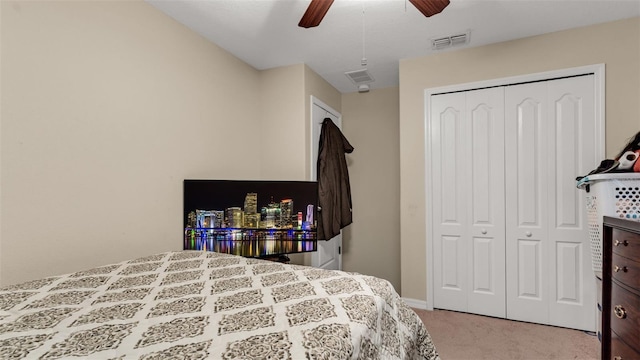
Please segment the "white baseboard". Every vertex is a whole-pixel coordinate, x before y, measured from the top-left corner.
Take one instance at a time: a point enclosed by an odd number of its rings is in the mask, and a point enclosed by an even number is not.
[[[427,302],[423,300],[412,299],[410,298],[406,298],[402,297],[403,301],[410,307],[419,309],[424,310],[428,310]]]

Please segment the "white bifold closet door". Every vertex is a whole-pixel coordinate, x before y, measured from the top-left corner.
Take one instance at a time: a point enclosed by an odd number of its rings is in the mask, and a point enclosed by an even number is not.
[[[593,75],[437,95],[430,97],[432,217],[434,276],[434,307],[526,321],[590,330],[595,330],[595,291],[582,194],[575,188],[575,177],[595,168],[595,151],[592,143],[595,137],[594,94]]]
[[[506,190],[507,318],[588,330],[595,329],[596,299],[594,275],[592,269],[583,195],[575,186],[575,178],[595,168],[595,117],[593,76],[581,76],[550,81],[510,86],[505,90],[505,130]]]
[[[434,96],[431,100],[432,112],[432,143],[433,224],[435,233],[440,234],[434,243],[434,267],[436,274],[434,278],[434,304],[447,304],[441,308],[500,317],[505,317],[505,270],[504,145],[504,91],[502,87]]]

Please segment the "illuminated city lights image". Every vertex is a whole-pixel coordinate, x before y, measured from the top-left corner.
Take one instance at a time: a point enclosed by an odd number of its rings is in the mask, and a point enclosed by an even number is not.
[[[305,181],[259,181],[237,180],[184,180],[184,249],[213,251],[251,257],[264,257],[313,251],[317,251],[317,183]]]

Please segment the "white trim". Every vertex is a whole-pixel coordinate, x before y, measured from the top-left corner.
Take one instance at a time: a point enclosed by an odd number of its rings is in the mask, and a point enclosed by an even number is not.
[[[430,145],[431,134],[430,107],[430,98],[432,94],[427,88],[425,91],[424,109],[425,117],[425,157],[426,161],[425,168],[425,191],[426,197],[425,202],[426,210],[426,240],[426,265],[427,271],[426,278],[427,282],[426,287],[427,292],[426,297],[426,305],[425,309],[430,310],[434,310],[433,271],[433,242],[429,240],[434,236],[431,231],[432,227],[432,214],[431,216],[432,207],[429,202],[433,197],[432,184],[430,180],[431,168],[432,167],[430,154],[431,150]]]
[[[431,175],[430,140],[431,136],[430,99],[434,94],[458,91],[465,91],[482,88],[507,85],[524,82],[541,81],[564,77],[594,73],[594,93],[595,117],[596,127],[594,143],[596,156],[601,159],[605,159],[605,64],[594,64],[590,65],[524,75],[493,79],[484,81],[465,83],[425,89],[424,107],[425,121],[425,173],[426,235],[426,282],[426,300],[426,310],[433,310],[434,301],[433,294],[433,246],[432,219],[431,214],[433,210],[430,201],[433,197],[430,179]]]
[[[594,102],[596,107],[595,112],[596,120],[596,131],[594,140],[596,156],[600,159],[606,159],[605,138],[605,93],[605,64],[592,65],[595,78],[594,80],[595,94]]]
[[[584,66],[536,73],[500,78],[486,80],[474,82],[450,85],[425,89],[425,93],[435,94],[459,91],[465,91],[489,87],[511,85],[525,82],[544,81],[557,78],[593,73],[598,77],[599,73],[604,74],[604,63]]]
[[[424,310],[433,310],[432,308],[430,309],[427,306],[427,302],[422,300],[415,299],[409,298],[405,298],[403,297],[402,299],[409,307]]]
[[[312,95],[311,96],[311,104],[314,105],[314,104],[318,106],[329,113],[341,119],[341,114],[323,102],[319,99]]]
[[[329,106],[315,96],[311,95],[311,103],[309,117],[310,125],[309,132],[309,136],[312,141],[313,130],[313,106],[316,105],[334,116],[339,119],[341,124],[342,118],[340,113]],[[316,160],[313,155],[313,150],[314,144],[310,140],[310,152],[309,156],[310,156],[309,178],[313,181],[317,181],[317,179],[314,175],[313,171]]]

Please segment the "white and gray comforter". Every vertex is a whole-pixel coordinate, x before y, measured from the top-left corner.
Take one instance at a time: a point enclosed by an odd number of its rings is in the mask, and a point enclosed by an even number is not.
[[[270,262],[211,252],[185,251],[165,253],[76,273],[29,282],[0,289],[0,359],[58,359],[63,358],[130,359],[439,359],[427,330],[415,312],[406,305],[386,280],[364,275]]]

